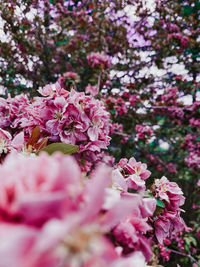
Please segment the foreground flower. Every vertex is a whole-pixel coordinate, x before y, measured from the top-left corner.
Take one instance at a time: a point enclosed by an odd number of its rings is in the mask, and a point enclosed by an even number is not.
[[[80,171],[76,164],[72,158],[65,158],[60,155],[56,155],[51,158],[44,154],[39,157],[25,157],[19,154],[11,154],[6,159],[4,163],[0,168],[0,190],[1,194],[0,201],[0,216],[2,221],[21,221],[25,223],[32,224],[39,226],[51,218],[62,218],[69,210],[77,208],[77,204],[75,204],[80,181]],[[74,196],[74,191],[76,191],[76,195]]]
[[[136,222],[142,220],[140,212],[141,198],[138,194],[131,197],[121,198],[105,212],[102,213],[106,195],[106,189],[110,189],[111,179],[111,169],[103,165],[98,168],[89,179],[84,180],[78,165],[71,157],[57,154],[51,157],[44,153],[38,157],[34,156],[30,156],[26,157],[20,154],[11,153],[0,167],[0,237],[3,243],[0,244],[0,257],[3,258],[0,264],[1,267],[17,266],[30,267],[53,267],[62,266],[66,267],[83,266],[126,266],[131,266],[134,262],[144,266],[145,262],[143,245],[134,250],[126,257],[122,254],[118,253],[113,243],[108,239],[107,234],[116,227],[120,228],[120,224],[130,216],[132,223],[134,220],[134,227],[146,231],[150,228],[146,223],[141,221],[141,226]],[[141,231],[139,240],[143,239]],[[8,231],[11,235],[6,235]]]

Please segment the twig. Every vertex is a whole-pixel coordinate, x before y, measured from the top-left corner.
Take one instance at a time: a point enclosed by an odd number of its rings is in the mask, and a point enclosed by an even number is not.
[[[194,258],[189,254],[188,254],[174,250],[175,249],[169,249],[169,251],[175,254],[181,255],[187,257],[189,257],[193,262],[197,263],[198,262],[194,259],[196,258]]]

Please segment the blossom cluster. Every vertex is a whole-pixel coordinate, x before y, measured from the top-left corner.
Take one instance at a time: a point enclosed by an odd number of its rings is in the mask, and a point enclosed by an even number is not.
[[[148,136],[152,136],[153,132],[153,130],[148,126],[138,125],[137,124],[135,129],[138,135],[139,140],[140,139],[144,139],[150,137]]]
[[[28,141],[34,128],[39,125],[40,127],[40,139],[47,137],[49,142],[62,142],[80,146],[79,147],[79,155],[81,155],[82,159],[93,163],[97,161],[101,158],[100,155],[102,149],[106,149],[109,144],[110,139],[109,135],[110,127],[110,119],[109,114],[106,110],[102,101],[95,99],[91,96],[87,96],[74,90],[68,91],[62,88],[59,82],[53,85],[47,85],[38,91],[42,94],[42,97],[36,97],[30,101],[24,94],[13,98],[4,99],[0,99],[0,122],[1,132],[0,137],[1,141],[1,152],[7,152],[6,147],[15,144],[16,138],[19,139],[19,133],[21,138],[24,138],[24,144]],[[21,149],[21,140],[18,148]],[[13,133],[13,141],[10,133]]]
[[[190,230],[185,224],[183,220],[180,216],[181,209],[180,208],[184,203],[185,202],[185,198],[182,191],[175,182],[170,182],[167,178],[163,176],[160,180],[156,178],[153,188],[153,194],[160,200],[164,203],[162,212],[157,214],[154,224],[156,237],[158,241],[158,242],[162,244],[165,238],[169,238],[173,239],[173,237],[177,232],[184,231],[188,231]]]
[[[184,141],[183,147],[186,148],[189,153],[186,157],[185,160],[185,164],[186,162],[187,166],[193,169],[200,169],[200,154],[199,150],[200,148],[200,144],[198,140],[198,136],[197,135],[193,135],[189,134],[185,137],[185,143]]]
[[[109,111],[110,109],[111,114],[113,114],[115,118],[119,116],[121,116],[127,114],[129,109],[132,109],[135,105],[141,101],[139,96],[135,94],[132,94],[128,92],[124,91],[125,92],[121,93],[112,94],[109,96],[105,98],[105,103],[108,109]]]

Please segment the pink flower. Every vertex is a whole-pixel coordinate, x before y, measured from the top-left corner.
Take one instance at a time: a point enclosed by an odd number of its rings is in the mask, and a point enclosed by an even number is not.
[[[199,151],[192,151],[194,152],[190,152],[188,156],[185,159],[185,161],[188,166],[188,167],[193,168],[195,168],[200,169],[200,158]]]
[[[168,163],[166,167],[169,173],[175,173],[176,174],[177,173],[176,166],[174,163]]]
[[[113,232],[114,238],[115,236],[115,241],[123,247],[123,253],[127,254],[128,253],[135,251],[142,251],[145,257],[147,262],[151,259],[152,255],[152,252],[150,242],[140,233],[146,233],[146,232],[151,230],[151,228],[145,221],[134,216],[129,216],[131,217],[127,217],[124,221],[120,223],[114,228]]]
[[[85,93],[88,94],[92,95],[93,96],[97,95],[98,94],[98,90],[97,86],[93,86],[89,84],[85,89]]]
[[[128,257],[119,259],[110,266],[113,267],[134,267],[132,266],[144,267],[146,266],[145,261],[144,255],[141,252],[137,251],[138,252],[135,252]]]
[[[111,126],[110,121],[110,116],[105,107],[102,101],[95,99],[91,96],[86,96],[84,92],[80,93],[72,90],[70,92],[61,87],[61,86],[57,81],[57,83],[45,86],[45,87],[39,90],[43,97],[35,97],[31,102],[23,95],[0,101],[0,114],[2,118],[3,131],[9,127],[15,131],[16,135],[22,131],[24,134],[24,142],[27,142],[31,135],[34,128],[38,125],[40,126],[40,138],[48,137],[49,142],[60,142],[75,144],[79,146],[79,159],[77,158],[80,162],[80,157],[86,161],[92,161],[91,167],[103,158],[102,150],[107,148],[111,139],[109,135]],[[4,115],[8,113],[9,114],[8,118]],[[15,147],[16,145],[16,138],[15,140]],[[85,168],[82,164],[82,168]]]
[[[97,65],[103,65],[104,67],[109,68],[111,65],[111,61],[108,55],[104,54],[104,52],[92,52],[91,54],[87,55],[87,59],[90,66],[95,67]]]
[[[164,216],[159,216],[159,219],[155,222],[154,226],[156,230],[156,235],[158,242],[162,244],[164,239],[169,236],[169,233],[171,225],[170,221]]]
[[[145,187],[145,181],[151,174],[151,172],[147,170],[147,165],[143,163],[140,162],[136,162],[136,161],[134,157],[133,157],[128,160],[124,158],[119,161],[118,166],[119,167],[121,168],[127,173],[125,177],[126,178],[126,182],[128,187],[135,190],[140,189],[144,189]]]
[[[11,154],[6,159],[4,163],[0,168],[0,190],[1,194],[0,201],[0,217],[4,220],[14,221],[17,220],[28,224],[32,224],[37,226],[52,218],[60,218],[66,214],[70,209],[76,209],[75,201],[76,197],[70,197],[74,190],[77,190],[80,180],[80,171],[75,162],[69,157],[63,157],[58,154],[52,157],[50,157],[44,154],[39,157],[24,157],[18,154]]]
[[[0,154],[4,153],[6,154],[11,151],[14,150],[20,150],[24,145],[24,134],[23,132],[19,133],[12,139],[12,137],[10,133],[0,128]]]
[[[172,210],[176,210],[181,206],[184,204],[185,198],[182,191],[179,187],[175,182],[170,182],[167,178],[163,176],[160,180],[158,179],[156,179],[155,183],[156,189],[156,193],[158,197],[162,200],[165,200],[167,203],[167,207]]]
[[[152,135],[153,133],[153,131],[149,128],[151,127],[140,125],[136,125],[136,129],[135,127],[137,134],[138,132],[138,138],[141,139],[145,139],[143,138],[148,137]]]
[[[118,190],[122,191],[127,192],[128,187],[127,186],[126,182],[123,176],[119,170],[120,169],[114,169],[112,172],[112,187]]]
[[[53,89],[52,85],[48,84],[50,85],[43,86],[45,87],[39,89],[38,91],[41,95],[45,96],[49,96],[54,93],[54,89]]]
[[[123,170],[125,168],[128,162],[128,159],[124,158],[120,159],[120,160],[118,164],[118,166],[122,168]]]
[[[151,172],[147,170],[147,165],[145,163],[137,162],[134,157],[133,157],[129,159],[129,161],[126,159],[121,159],[118,165],[119,166],[126,170],[128,173],[129,174],[136,174],[136,175],[141,177],[142,180],[146,180],[151,174]],[[121,165],[122,163],[123,161],[123,165]]]
[[[71,157],[56,154],[51,157],[46,154],[43,154],[37,157],[24,157],[19,154],[10,154],[0,168],[0,214],[1,218],[0,229],[0,237],[3,243],[0,244],[0,257],[3,257],[0,266],[5,267],[13,266],[34,267],[56,267],[66,262],[67,266],[71,267],[75,265],[91,267],[95,265],[104,267],[109,266],[123,266],[123,264],[128,264],[141,263],[144,267],[145,260],[143,254],[148,261],[152,255],[150,244],[143,234],[150,230],[151,228],[142,217],[140,213],[141,197],[137,195],[132,195],[118,200],[106,212],[102,213],[102,209],[106,195],[107,190],[111,182],[111,169],[103,165],[98,168],[89,179],[83,180],[79,169],[77,165]],[[120,255],[116,252],[115,247],[105,236],[112,229],[116,229],[116,239],[121,240],[124,231],[128,231],[129,234],[133,233],[132,240],[131,249],[134,253],[127,257]],[[125,229],[121,226],[130,222],[130,229]],[[11,235],[6,235],[8,231]]]
[[[12,141],[11,140],[10,147],[11,145],[12,149],[16,149],[17,151],[21,151],[19,150],[23,149],[24,145],[25,145],[24,136],[24,132],[19,132],[21,133],[16,134]]]
[[[130,175],[126,180],[126,181],[128,188],[135,189],[133,190],[141,189],[145,188],[145,181],[141,179],[141,177],[137,175],[133,174],[134,175]]]
[[[156,208],[156,200],[153,198],[143,198],[142,201],[142,205],[140,207],[142,217],[145,218],[152,216],[153,216],[154,212]]]
[[[190,125],[194,127],[200,127],[200,119],[191,118],[189,121]]]
[[[0,128],[0,154],[4,153],[6,154],[9,150],[9,144],[12,138],[11,134],[8,132]]]
[[[156,237],[158,241],[158,242],[162,244],[165,238],[167,238],[174,239],[172,238],[176,235],[175,234],[181,231],[187,231],[188,229],[183,220],[180,216],[179,212],[167,211],[166,210],[163,214],[158,216],[158,218],[154,224]]]
[[[73,72],[67,72],[63,74],[63,77],[69,78],[75,80],[79,77],[78,76],[77,73]]]
[[[189,38],[186,36],[182,36],[181,41],[181,46],[185,48],[186,47],[187,47],[189,42]]]
[[[135,104],[135,103],[140,101],[140,100],[139,96],[135,95],[130,95],[129,100],[130,103],[133,107]]]
[[[156,167],[157,171],[160,171],[160,173],[163,169],[162,165],[160,164],[159,163]]]

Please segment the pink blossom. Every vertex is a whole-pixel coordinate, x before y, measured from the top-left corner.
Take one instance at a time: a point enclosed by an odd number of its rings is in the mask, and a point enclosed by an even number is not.
[[[90,179],[82,180],[80,171],[77,165],[71,157],[56,154],[50,158],[47,154],[43,154],[38,157],[25,157],[18,154],[11,154],[6,159],[4,163],[1,167],[0,188],[1,193],[0,204],[0,213],[2,221],[0,224],[0,237],[2,241],[7,241],[0,244],[0,256],[11,255],[1,260],[0,266],[5,267],[11,266],[36,267],[48,266],[55,267],[66,261],[68,267],[77,266],[114,266],[124,266],[121,264],[126,264],[141,263],[144,267],[145,260],[143,254],[147,260],[151,258],[152,253],[149,241],[142,235],[151,229],[151,228],[142,217],[139,205],[142,206],[141,198],[137,195],[132,195],[131,198],[123,198],[119,200],[105,213],[101,213],[106,194],[106,189],[108,189],[111,181],[111,169],[104,166],[101,166],[95,171]],[[121,240],[121,236],[124,230],[122,225],[130,222],[130,227],[129,234],[133,233],[132,239],[131,250],[135,253],[125,257],[117,253],[114,245],[103,235],[112,229],[116,229],[116,239]],[[5,234],[9,231],[10,235]]]
[[[92,95],[93,96],[97,95],[98,94],[98,90],[97,86],[93,86],[89,84],[85,89],[85,93],[88,94]]]
[[[133,107],[135,104],[135,103],[140,101],[140,100],[139,96],[135,95],[130,95],[129,100],[130,103]]]
[[[169,261],[170,257],[170,253],[171,251],[166,248],[163,244],[159,244],[160,254],[159,252],[159,257],[162,257],[164,261]]]
[[[19,220],[29,224],[40,225],[47,220],[54,217],[59,218],[65,215],[67,211],[76,207],[75,202],[73,205],[73,198],[68,196],[78,187],[80,180],[80,171],[75,163],[72,159],[67,157],[65,158],[60,155],[56,155],[52,157],[48,157],[45,153],[39,157],[24,157],[18,154],[11,154],[6,159],[1,169],[0,189],[1,193],[0,204],[0,215],[2,219],[6,221],[9,220],[15,221],[16,217]],[[70,165],[70,169],[66,167]]]
[[[190,152],[188,156],[185,159],[185,161],[188,166],[188,167],[193,168],[195,168],[200,169],[200,156],[198,150],[197,152],[195,151],[191,152]]]
[[[187,228],[183,220],[180,216],[179,212],[167,211],[166,211],[161,215],[159,215],[154,225],[155,229],[156,239],[157,237],[158,242],[162,244],[165,238],[168,238],[173,239],[173,236],[177,233],[181,231],[187,231]]]
[[[148,137],[152,135],[153,133],[152,129],[150,127],[141,125],[136,125],[136,129],[135,127],[137,134],[138,132],[138,138],[141,139],[145,139],[143,138]]]
[[[156,167],[157,171],[161,172],[163,169],[162,165],[160,164],[159,163]]]
[[[0,256],[1,258],[0,267],[7,267],[11,266],[24,267],[55,267],[59,265],[60,260],[58,256],[53,251],[50,243],[48,247],[43,241],[42,243],[42,238],[48,238],[48,235],[45,236],[41,234],[37,229],[29,227],[22,225],[6,223],[0,223],[0,237],[2,241],[0,245]],[[8,237],[8,232],[10,233]]]
[[[189,38],[186,36],[182,36],[181,41],[181,46],[185,48],[186,47],[187,47],[189,42]]]
[[[74,80],[76,80],[78,77],[77,73],[73,72],[67,72],[63,74],[63,77],[70,78]]]
[[[170,22],[171,23],[167,23],[167,28],[169,32],[179,32],[180,30],[179,26],[175,24]]]
[[[135,190],[140,189],[144,189],[145,187],[145,181],[151,174],[151,172],[147,170],[147,165],[143,163],[139,162],[136,162],[135,158],[133,157],[129,159],[129,161],[126,159],[121,159],[118,164],[118,167],[122,168],[127,174],[125,175],[127,186]]]
[[[122,158],[118,164],[118,166],[123,168],[124,169],[130,174],[135,174],[139,176],[144,180],[146,180],[151,175],[150,171],[147,170],[147,165],[145,163],[137,162],[134,157],[133,157],[129,159],[129,162],[127,159],[123,159]],[[123,160],[123,166],[122,164],[122,160]]]
[[[112,187],[113,187],[118,190],[126,192],[128,188],[127,185],[123,176],[119,170],[120,169],[114,169],[112,172]]]
[[[147,262],[151,259],[152,255],[152,252],[151,247],[149,241],[140,233],[145,233],[150,230],[151,230],[151,227],[143,220],[133,216],[129,216],[131,217],[128,217],[114,228],[113,232],[116,242],[122,246],[123,248],[123,253],[127,254],[128,253],[132,251],[142,251],[145,257]]]
[[[141,214],[143,218],[146,218],[150,216],[153,216],[154,212],[156,208],[156,200],[153,198],[146,198],[148,197],[142,199],[142,205],[140,206]]]
[[[8,132],[0,128],[0,154],[3,153],[7,153],[9,148],[9,144],[12,138],[11,134]]]
[[[24,134],[23,132],[16,134],[14,138],[12,138],[11,134],[7,131],[4,130],[0,128],[0,154],[3,153],[7,154],[9,152],[13,150],[21,150],[24,145]]]
[[[176,174],[177,173],[176,166],[174,163],[168,163],[166,167],[169,173],[175,173]]]
[[[180,205],[181,207],[184,203],[185,199],[182,191],[179,187],[175,182],[170,182],[167,178],[163,176],[160,180],[158,179],[156,179],[155,183],[156,189],[156,193],[159,198],[166,201],[168,206],[171,210],[177,210]]]
[[[109,68],[111,65],[111,61],[108,55],[104,54],[104,52],[93,52],[87,56],[88,63],[93,67],[95,67],[97,65],[102,65],[107,68]]]
[[[200,119],[191,118],[189,122],[191,126],[196,127],[200,127]]]
[[[170,104],[175,104],[177,103],[178,89],[177,87],[171,87],[173,88],[168,88],[166,92],[166,93],[161,96],[161,100],[169,105]]]
[[[51,85],[50,84],[45,86],[44,87],[39,89],[38,91],[41,95],[46,96],[48,96],[52,94],[53,92],[54,94],[54,91]]]
[[[9,125],[10,128],[16,130],[16,135],[22,131],[24,134],[24,142],[27,142],[31,135],[34,128],[39,125],[40,127],[40,139],[47,137],[50,142],[61,142],[79,145],[79,158],[81,157],[88,161],[89,157],[93,161],[92,164],[95,164],[102,159],[103,155],[101,152],[102,149],[106,149],[109,144],[110,138],[109,134],[111,126],[109,114],[106,110],[103,102],[92,97],[72,90],[70,92],[61,87],[58,82],[55,84],[48,85],[39,90],[44,97],[36,97],[31,101],[22,95],[6,100],[8,101],[2,100],[2,115],[0,105],[0,114],[2,118],[5,118],[4,113],[9,111],[9,116],[3,124],[2,130]]]
[[[144,255],[140,252],[139,251],[135,252],[128,257],[124,258],[122,258],[118,260],[112,265],[110,266],[113,267],[131,267],[133,266],[144,267],[146,266],[145,261]]]

